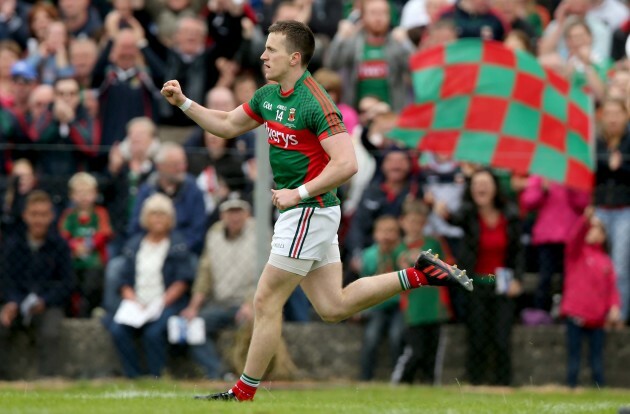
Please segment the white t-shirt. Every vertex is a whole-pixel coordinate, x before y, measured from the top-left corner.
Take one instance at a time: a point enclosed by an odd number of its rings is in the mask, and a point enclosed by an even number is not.
[[[138,302],[145,305],[162,296],[165,291],[162,269],[170,246],[170,239],[166,238],[160,242],[154,243],[146,240],[146,238],[141,241],[139,250],[136,257],[135,270],[136,270],[135,291]]]
[[[592,8],[587,12],[587,16],[591,16],[596,17],[612,29],[616,29],[626,22],[626,21],[630,16],[630,11],[627,5],[618,0],[603,0],[602,3]]]

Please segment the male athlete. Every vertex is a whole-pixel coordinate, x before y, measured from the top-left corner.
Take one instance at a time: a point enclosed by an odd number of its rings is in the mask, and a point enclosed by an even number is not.
[[[340,203],[335,190],[357,172],[357,165],[353,145],[335,105],[306,69],[314,50],[314,35],[307,26],[295,21],[278,21],[270,27],[262,59],[266,80],[274,82],[259,89],[250,101],[229,112],[209,110],[185,97],[176,79],[164,83],[161,93],[172,105],[176,105],[205,130],[225,138],[235,137],[264,124],[267,130],[271,166],[278,190],[271,190],[273,204],[282,212],[274,227],[270,258],[261,275],[254,300],[255,317],[253,334],[243,374],[231,390],[198,398],[213,400],[241,401],[252,400],[278,344],[281,332],[283,306],[296,287],[300,285],[321,318],[327,322],[339,322],[359,311],[376,304],[402,291],[426,285],[460,285],[471,292],[473,284],[463,272],[442,262],[429,252],[422,252],[414,267],[382,275],[359,279],[342,289],[342,271],[337,235],[340,218]]]

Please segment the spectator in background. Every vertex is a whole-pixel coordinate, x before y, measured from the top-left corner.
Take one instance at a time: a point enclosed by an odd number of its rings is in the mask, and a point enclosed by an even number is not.
[[[167,346],[166,328],[168,318],[177,314],[187,305],[189,288],[194,278],[194,271],[189,251],[185,239],[175,230],[176,214],[172,201],[165,194],[154,194],[142,205],[141,216],[142,227],[147,233],[134,235],[127,243],[124,252],[124,264],[121,275],[122,279],[118,286],[122,298],[145,307],[157,301],[163,303],[163,310],[157,319],[136,328],[113,321],[108,323],[125,375],[130,378],[136,378],[147,372],[153,377],[160,377],[166,362]],[[142,369],[134,340],[137,333],[141,336],[146,362],[146,370]]]
[[[404,324],[404,319],[400,308],[399,295],[395,295],[383,302],[367,309],[360,314],[366,320],[361,353],[361,369],[360,380],[369,381],[373,379],[375,369],[378,364],[377,352],[382,338],[387,334],[390,360],[390,369],[393,369],[402,351]],[[400,228],[396,217],[389,215],[384,215],[377,218],[374,222],[373,238],[374,244],[363,250],[361,260],[362,264],[360,276],[365,277],[392,272],[398,269],[398,260],[403,251],[404,247],[400,239]]]
[[[630,317],[629,311],[630,297],[630,244],[627,239],[630,234],[630,133],[628,129],[628,111],[624,101],[615,99],[607,99],[602,104],[602,130],[596,142],[597,165],[595,177],[594,202],[597,215],[603,223],[607,231],[613,260],[617,277],[617,286],[621,299],[621,317],[626,322]]]
[[[88,173],[82,172],[73,175],[68,184],[70,196],[73,206],[66,209],[59,220],[59,228],[61,236],[66,239],[71,249],[73,260],[73,267],[78,281],[77,290],[72,298],[71,316],[79,317],[89,317],[94,309],[100,306],[103,294],[104,268],[107,261],[106,245],[113,235],[109,217],[106,209],[95,204],[98,194],[98,185],[96,179]]]
[[[121,252],[124,244],[128,237],[127,231],[136,196],[140,187],[155,169],[153,159],[159,148],[159,139],[157,135],[157,128],[151,119],[144,117],[137,117],[127,123],[127,137],[119,144],[114,144],[109,153],[108,168],[104,176],[103,193],[105,202],[111,221],[115,236],[114,240],[108,246],[108,257],[117,257]]]
[[[10,175],[7,178],[6,185],[2,186],[4,191],[2,197],[2,212],[0,226],[2,239],[7,240],[18,234],[22,234],[26,229],[22,218],[26,200],[29,194],[38,187],[38,182],[32,164],[27,159],[19,159],[14,162]]]
[[[189,251],[198,256],[202,251],[206,228],[203,195],[196,185],[194,177],[187,173],[187,157],[181,145],[169,142],[162,144],[154,160],[156,167],[156,172],[151,175],[139,189],[135,203],[129,227],[129,235],[132,236],[141,231],[140,222],[140,212],[145,199],[155,193],[161,193],[167,195],[173,202],[176,214],[175,228],[184,238]]]
[[[467,378],[473,384],[509,385],[512,379],[511,358],[511,336],[515,306],[514,298],[521,293],[521,282],[523,267],[523,250],[520,239],[521,225],[517,207],[505,202],[501,194],[499,180],[489,169],[481,168],[472,172],[469,185],[466,189],[462,206],[458,211],[450,212],[444,204],[435,204],[436,212],[463,229],[464,235],[458,257],[458,265],[470,270],[475,284],[475,295],[470,295],[464,303],[468,347],[466,361]],[[494,279],[489,274],[497,275],[497,284]]]
[[[420,45],[421,49],[423,49],[439,45],[444,45],[456,41],[458,37],[458,29],[453,20],[449,19],[442,19],[434,22],[428,27],[426,37],[422,41]]]
[[[297,20],[309,25],[316,37],[322,38],[328,42],[334,37],[337,31],[338,25],[342,18],[343,10],[343,2],[340,0],[298,0],[292,2],[298,11],[298,18]],[[287,1],[279,0],[272,1],[263,3],[263,16],[261,26],[265,29],[275,21],[274,16],[279,8]]]
[[[355,109],[351,106],[340,102],[343,92],[343,82],[341,76],[332,70],[323,67],[313,74],[314,79],[325,88],[327,92],[341,113],[348,132],[352,135],[355,128],[359,123],[358,115]]]
[[[11,70],[15,64],[20,58],[22,51],[18,44],[11,40],[0,41],[0,106],[5,107],[11,107],[14,101],[13,84],[11,74]]]
[[[28,29],[30,36],[27,43],[27,55],[39,53],[38,49],[45,40],[48,33],[49,27],[52,23],[59,20],[59,13],[54,4],[42,1],[38,1],[31,8],[28,13]]]
[[[40,147],[36,167],[37,171],[42,174],[68,178],[77,171],[89,170],[101,138],[99,122],[91,117],[81,102],[79,86],[76,80],[68,78],[62,78],[55,81],[54,86],[55,97],[52,105],[36,122],[34,128],[37,138],[36,145]]]
[[[521,206],[528,211],[533,211],[537,213],[532,233],[532,242],[538,253],[539,281],[534,300],[534,308],[549,312],[551,308],[552,284],[552,276],[556,273],[563,273],[564,255],[565,245],[576,222],[590,201],[590,196],[589,192],[572,189],[564,185],[550,181],[540,176],[530,176],[525,189],[519,196]]]
[[[11,77],[13,84],[13,92],[14,98],[12,106],[10,108],[13,114],[19,119],[24,116],[28,109],[29,98],[34,89],[38,84],[38,76],[33,66],[22,60],[23,61],[18,61],[11,67]],[[21,124],[21,127],[26,130],[25,125]]]
[[[40,43],[37,49],[31,52],[27,60],[29,64],[38,69],[41,82],[53,85],[56,79],[70,77],[74,75],[74,70],[70,63],[68,53],[68,36],[66,26],[60,20],[49,23],[45,37]]]
[[[567,62],[571,81],[574,86],[585,89],[592,94],[597,101],[603,99],[605,92],[605,85],[607,78],[607,73],[611,66],[608,58],[602,58],[601,52],[593,48],[591,31],[585,21],[577,19],[568,19],[565,25],[564,37],[569,55]]]
[[[421,166],[419,174],[419,183],[422,187],[424,195],[424,202],[431,206],[438,203],[444,203],[450,211],[456,211],[460,208],[465,187],[465,179],[458,162],[449,157],[437,153],[423,152],[421,159]],[[462,229],[447,222],[438,214],[432,213],[428,218],[426,225],[426,233],[435,236],[444,237],[452,251],[456,254],[463,234]]]
[[[2,289],[6,294],[7,302],[0,311],[0,349],[0,358],[6,358],[10,343],[16,330],[23,329],[33,330],[38,350],[39,373],[43,376],[53,376],[59,372],[60,362],[59,358],[61,326],[65,309],[69,304],[70,293],[74,284],[70,253],[67,243],[51,229],[54,218],[53,204],[47,193],[40,191],[33,191],[26,199],[23,216],[27,231],[16,235],[5,243],[2,250],[2,269],[0,273]],[[0,362],[0,368],[8,365],[6,360]]]
[[[386,0],[367,0],[362,4],[361,24],[356,24],[344,19],[340,24],[338,31],[328,49],[325,65],[334,70],[343,71],[344,82],[347,86],[344,90],[343,102],[355,107],[363,97],[370,95],[375,96],[389,104],[395,112],[401,111],[410,99],[408,59],[413,46],[407,38],[403,39],[393,36],[390,30],[390,6]]]
[[[86,37],[74,39],[70,42],[69,50],[69,60],[74,72],[74,77],[80,85],[81,90],[91,89],[93,72],[98,58],[98,46],[94,40]]]
[[[502,19],[495,11],[491,9],[490,0],[459,0],[452,6],[441,13],[439,17],[440,20],[452,20],[457,28],[459,38],[480,38],[484,40],[490,40],[503,41],[504,38],[508,31],[508,27]]]
[[[25,4],[25,2],[17,0],[4,0],[2,3],[2,9],[0,13],[2,23],[0,25],[0,40],[11,40],[19,44],[23,50],[26,46],[29,33],[27,22],[28,11],[29,5]]]
[[[37,159],[37,153],[34,147],[34,143],[38,137],[35,128],[36,121],[40,119],[48,110],[54,100],[54,88],[50,85],[40,85],[34,86],[28,97],[28,101],[26,110],[22,112],[14,109],[13,113],[18,124],[16,128],[17,134],[13,139],[16,147],[11,149],[11,158],[16,159],[23,158],[28,159],[31,163],[35,163]],[[20,88],[30,89],[24,85]],[[4,125],[11,125],[10,121],[9,123]]]
[[[94,39],[98,39],[101,33],[103,25],[102,19],[95,8],[90,5],[90,0],[59,0],[58,5],[60,14],[63,22],[71,36],[75,38],[85,36],[90,37]]]
[[[231,56],[234,51],[230,51],[232,45],[228,39],[208,47],[206,43],[208,30],[204,21],[197,18],[181,18],[178,22],[177,30],[174,37],[173,45],[169,50],[166,60],[163,65],[163,73],[164,79],[178,79],[183,88],[190,91],[192,99],[200,102],[204,100],[206,92],[214,86],[219,78],[217,63],[218,58]],[[161,99],[159,105],[160,110],[161,122],[168,125],[183,126],[191,126],[195,123],[181,111]],[[238,38],[240,34],[240,26],[236,32],[227,32],[226,37]]]
[[[177,31],[179,20],[183,18],[194,18],[198,15],[197,11],[193,7],[190,0],[165,0],[155,11],[153,20],[156,26],[158,38],[160,42],[168,47],[173,46],[173,41]]]
[[[256,239],[255,221],[250,215],[251,205],[240,197],[230,197],[219,206],[221,219],[207,231],[204,251],[201,256],[196,278],[192,290],[192,298],[189,305],[180,314],[189,320],[198,316],[204,319],[206,331],[206,344],[191,347],[192,356],[203,368],[207,378],[214,379],[221,379],[226,371],[215,345],[220,330],[253,321],[253,298],[258,280],[258,274],[255,261],[242,259],[243,252],[255,251]]]
[[[527,21],[527,14],[526,3],[521,0],[490,0],[493,8],[508,26],[504,37],[508,35],[508,33],[514,30],[517,30],[525,34],[528,41],[529,49],[534,49],[537,42],[537,35],[534,27]]]
[[[439,375],[443,364],[442,360],[437,360],[438,348],[443,339],[441,332],[442,324],[450,319],[449,295],[447,287],[426,287],[426,289],[404,292],[401,296],[400,300],[405,322],[405,347],[396,364],[392,377],[392,383],[413,383],[419,373],[421,383],[439,385],[441,379]],[[421,251],[430,249],[432,253],[443,257],[447,263],[452,263],[452,258],[446,244],[440,239],[425,235],[425,227],[431,210],[429,206],[418,200],[408,200],[403,207],[403,213],[399,221],[404,234],[403,249],[398,259],[398,268],[406,268],[414,265],[416,259]]]
[[[240,47],[242,40],[242,31],[241,21],[244,19],[251,21],[255,16],[248,3],[240,0],[211,0],[206,2],[200,13],[205,22],[208,32],[209,39],[211,43],[223,49],[222,55],[231,59]]]
[[[563,59],[569,59],[569,53],[566,42],[563,36],[566,31],[568,23],[573,19],[585,21],[592,39],[592,50],[597,52],[600,58],[604,60],[610,58],[612,35],[612,29],[605,24],[598,18],[589,13],[592,3],[590,0],[562,0],[554,12],[554,18],[549,24],[545,30],[539,44],[539,51],[540,55],[554,52],[558,52]]]
[[[346,247],[355,259],[360,258],[360,251],[372,244],[373,224],[377,218],[384,215],[399,216],[404,202],[412,192],[410,184],[411,162],[408,153],[404,150],[393,148],[386,152],[381,168],[384,179],[373,182],[365,191],[354,215],[345,242]],[[360,266],[355,262],[354,269],[358,270]]]
[[[604,249],[606,242],[606,231],[601,221],[592,215],[592,209],[577,220],[567,239],[565,262],[566,273],[561,306],[561,314],[567,318],[567,342],[568,358],[567,383],[569,387],[574,388],[578,385],[578,377],[581,360],[581,346],[585,335],[589,341],[589,361],[593,384],[599,388],[605,385],[603,364],[605,335],[604,327],[619,327],[623,325],[621,317],[619,293],[616,286],[616,279],[613,263]]]
[[[155,85],[161,84],[161,63],[146,45],[143,30],[137,20],[129,20],[132,28],[118,29],[112,33],[108,33],[109,41],[100,55],[94,70],[92,81],[92,86],[99,89],[100,120],[102,127],[102,137],[101,144],[104,148],[99,157],[99,167],[104,169],[106,165],[105,151],[116,142],[120,142],[125,136],[127,123],[132,119],[138,117],[147,117],[155,121],[157,117],[155,98],[159,92]],[[143,56],[145,64],[141,63]],[[125,105],[120,104],[125,101]]]
[[[189,163],[189,171],[192,175],[197,176],[206,170],[210,161],[210,167],[215,167],[219,175],[228,179],[227,184],[235,191],[244,192],[246,185],[242,165],[244,158],[253,156],[255,141],[255,133],[251,131],[237,137],[233,140],[225,140],[224,144],[212,139],[213,135],[196,126],[184,145],[188,155]],[[217,86],[208,91],[205,97],[206,106],[211,109],[229,112],[237,107],[234,94],[230,89],[222,86]],[[201,187],[203,192],[206,187],[205,180]]]

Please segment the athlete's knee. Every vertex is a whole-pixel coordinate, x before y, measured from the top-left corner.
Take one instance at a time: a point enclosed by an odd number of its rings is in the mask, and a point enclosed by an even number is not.
[[[254,296],[253,303],[254,313],[256,318],[263,318],[273,314],[281,312],[282,306],[284,304],[277,303],[279,299],[275,298],[270,292],[261,291],[262,290],[258,289]]]
[[[334,324],[341,322],[349,317],[349,315],[341,309],[331,308],[325,309],[317,310],[317,312],[320,317],[324,322]]]

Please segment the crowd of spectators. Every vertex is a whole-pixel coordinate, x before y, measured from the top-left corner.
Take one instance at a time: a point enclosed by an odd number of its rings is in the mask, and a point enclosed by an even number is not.
[[[215,109],[230,110],[247,101],[263,82],[260,59],[270,22],[292,18],[308,24],[316,35],[316,53],[309,69],[338,105],[355,146],[360,172],[340,189],[343,217],[340,235],[344,265],[344,283],[412,263],[410,252],[429,247],[469,270],[475,281],[475,294],[466,296],[444,289],[421,289],[354,318],[367,326],[360,378],[371,380],[380,336],[388,329],[394,382],[435,381],[441,324],[449,322],[466,324],[468,341],[467,380],[472,383],[511,384],[510,334],[514,323],[551,323],[565,317],[572,357],[567,382],[576,386],[576,342],[583,333],[601,348],[601,328],[630,320],[630,119],[626,99],[630,94],[630,66],[626,53],[630,24],[630,8],[621,0],[208,0],[0,0],[0,270],[0,347],[10,346],[11,333],[22,328],[33,331],[41,350],[40,374],[53,375],[60,320],[64,317],[103,317],[118,349],[126,376],[160,375],[165,362],[167,316],[178,314],[206,319],[207,345],[190,347],[192,355],[211,379],[228,372],[212,343],[220,329],[250,320],[249,294],[258,274],[243,262],[254,242],[251,194],[257,177],[253,132],[226,141],[197,128],[184,114],[159,97],[159,90],[164,81],[177,78],[188,97]],[[408,58],[418,51],[465,37],[503,42],[506,47],[537,56],[540,63],[588,92],[595,107],[595,185],[592,192],[580,191],[537,176],[521,176],[399,146],[387,137],[402,109],[414,100]],[[145,304],[162,297],[162,315],[138,329],[119,324],[114,316],[122,298]],[[575,263],[592,266],[590,256],[599,262],[597,306],[584,306],[584,280],[592,276]],[[133,339],[139,333],[143,339],[147,367],[141,367]],[[600,359],[593,359],[593,382],[605,384]],[[534,293],[523,290],[525,274],[538,274]],[[165,128],[176,128],[175,142],[167,142],[159,136]],[[310,315],[307,302],[299,299],[301,320]],[[587,223],[599,234],[586,238]],[[585,245],[605,246],[589,251]]]

